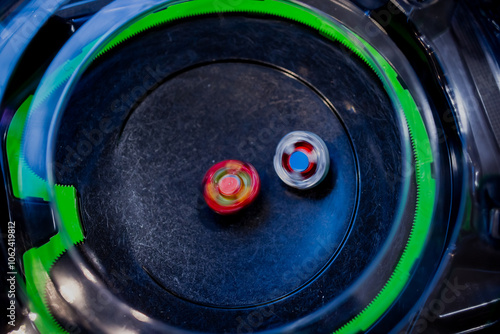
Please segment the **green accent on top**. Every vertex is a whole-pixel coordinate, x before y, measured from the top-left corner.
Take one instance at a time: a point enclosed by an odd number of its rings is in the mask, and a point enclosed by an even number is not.
[[[6,140],[7,154],[8,163],[13,196],[20,199],[32,197],[39,198],[49,202],[49,196],[47,188],[47,183],[39,177],[29,168],[24,160],[22,152],[22,136],[28,113],[32,100],[33,96],[29,96],[22,104],[14,115],[9,127]]]
[[[67,81],[73,73],[77,66],[82,62],[84,58],[90,51],[97,41],[97,39],[91,43],[85,46],[81,51],[79,55],[74,58],[70,60],[66,60],[63,64],[54,71],[50,73],[45,77],[43,78],[43,82],[52,83],[49,85],[40,85],[35,95],[35,99],[33,103],[32,110],[34,110],[39,107],[41,103],[51,95]]]
[[[407,283],[412,269],[419,258],[426,241],[432,218],[436,192],[435,183],[431,176],[432,151],[428,135],[423,121],[415,102],[409,92],[399,83],[397,73],[385,59],[372,47],[358,36],[347,32],[346,28],[312,10],[284,0],[241,0],[237,2],[218,0],[195,0],[178,3],[172,3],[164,9],[141,18],[123,30],[101,49],[96,57],[100,56],[114,47],[132,37],[153,27],[179,19],[207,14],[236,13],[245,13],[264,14],[289,19],[316,29],[322,35],[345,46],[365,62],[378,75],[394,104],[401,107],[404,113],[413,147],[417,188],[417,201],[413,226],[405,249],[392,275],[378,295],[357,315],[334,333],[356,333],[367,330],[384,314],[403,290]],[[28,293],[31,299],[32,309],[40,315],[35,323],[42,333],[65,332],[56,325],[45,303],[37,293],[45,291],[50,267],[66,249],[59,233],[43,246],[29,251],[25,254],[25,266]],[[56,191],[56,200],[63,225],[73,243],[83,242],[83,234],[79,225],[78,213],[76,205],[76,191],[71,192],[67,190]],[[86,46],[78,57],[67,61],[64,66],[51,74],[45,79],[36,95],[33,110],[54,91],[68,80],[72,72],[66,69],[75,69],[90,49],[98,42],[95,40]],[[13,149],[13,156],[9,155],[9,164],[17,158]],[[23,161],[20,155],[19,164]],[[67,211],[65,205],[70,207]],[[24,178],[18,182],[24,182]]]
[[[64,224],[64,230],[60,232],[53,237],[45,244],[39,247],[28,250],[23,256],[26,280],[26,290],[30,299],[29,303],[30,309],[38,314],[35,323],[38,329],[42,333],[66,333],[54,319],[49,310],[45,295],[47,285],[50,281],[49,272],[52,266],[61,255],[68,250],[69,245],[74,245],[84,241],[84,237],[78,209],[77,201],[76,188],[69,186],[63,186],[55,185],[55,201],[61,220]]]
[[[73,244],[81,243],[84,239],[84,235],[79,215],[77,191],[73,186],[69,186],[55,185],[55,205],[60,216],[60,220],[64,222],[64,230],[60,233],[66,234]]]
[[[65,250],[65,246],[61,239],[61,235],[58,234],[51,238],[49,242],[40,247],[31,249],[23,255],[23,259],[25,271],[26,285],[26,292],[29,297],[29,309],[38,315],[34,322],[40,333],[59,333],[64,332],[53,318],[47,306],[45,294],[46,292],[47,284],[50,280],[48,273],[52,265],[61,255]]]

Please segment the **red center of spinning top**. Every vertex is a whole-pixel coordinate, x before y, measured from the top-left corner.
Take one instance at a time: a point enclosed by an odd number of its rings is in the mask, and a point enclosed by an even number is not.
[[[237,212],[251,204],[259,193],[260,189],[260,179],[256,170],[252,165],[236,160],[226,160],[216,164],[208,170],[204,178],[203,183],[204,198],[210,208],[216,212],[223,215],[232,214]]]
[[[237,194],[241,187],[241,181],[240,181],[238,176],[232,175],[225,175],[219,182],[219,187],[220,193],[226,196],[231,196]]]

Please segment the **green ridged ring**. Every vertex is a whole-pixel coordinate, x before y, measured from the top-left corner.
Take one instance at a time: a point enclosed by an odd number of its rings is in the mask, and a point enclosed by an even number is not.
[[[317,30],[322,35],[345,46],[367,64],[379,77],[395,106],[400,106],[403,112],[411,140],[415,165],[415,175],[417,187],[417,199],[413,225],[404,250],[391,277],[375,298],[356,316],[334,332],[339,334],[364,332],[377,321],[393,303],[404,288],[409,279],[410,273],[422,252],[431,223],[436,193],[435,183],[431,175],[431,165],[433,161],[432,149],[425,125],[414,100],[411,95],[398,80],[398,75],[389,63],[367,42],[338,23],[296,3],[283,0],[239,0],[226,2],[222,0],[194,0],[186,2],[172,4],[164,9],[137,20],[124,29],[100,50],[98,57],[130,38],[153,27],[172,22],[179,19],[209,14],[238,13],[247,13],[267,15],[291,20]],[[72,187],[56,186],[56,206],[60,212],[62,226],[67,231],[61,231],[43,246],[29,250],[23,256],[26,279],[26,289],[31,301],[30,308],[40,316],[34,321],[41,333],[66,333],[52,317],[45,300],[40,294],[44,294],[50,268],[67,248],[60,233],[66,234],[74,245],[83,241],[83,231],[80,222],[76,200],[76,190]],[[14,192],[19,198],[36,197],[42,196],[46,201],[47,185],[45,180],[36,181],[34,187],[20,191],[19,186],[32,177],[29,166],[25,165],[21,149],[19,132],[25,121],[26,113],[36,111],[36,107],[69,79],[70,75],[61,67],[48,76],[48,81],[57,83],[49,88],[39,90],[28,112],[26,102],[19,110],[10,126],[7,140],[9,168],[11,175],[16,175],[12,180]],[[77,57],[66,62],[65,67],[79,64],[87,53],[98,41],[93,41],[82,49],[82,53]],[[26,171],[17,178],[19,168]]]

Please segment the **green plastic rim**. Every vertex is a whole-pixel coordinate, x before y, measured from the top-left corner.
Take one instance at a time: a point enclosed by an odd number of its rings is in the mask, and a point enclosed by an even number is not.
[[[409,280],[412,269],[417,262],[426,242],[433,214],[436,191],[436,186],[431,174],[431,166],[433,158],[430,140],[424,123],[413,97],[400,83],[397,73],[383,56],[367,42],[335,21],[313,10],[285,0],[194,0],[186,2],[173,3],[161,10],[150,14],[133,22],[99,50],[94,59],[102,55],[128,39],[151,28],[185,18],[209,14],[246,13],[271,16],[291,20],[317,30],[320,34],[333,41],[341,44],[366,63],[379,77],[397,110],[402,110],[411,141],[415,166],[415,179],[417,186],[417,196],[414,220],[405,248],[391,276],[375,298],[358,314],[333,333],[357,333],[365,331],[383,316],[403,290]],[[68,250],[68,240],[75,245],[84,241],[84,234],[78,210],[76,189],[71,186],[55,185],[55,205],[60,217],[61,226],[59,232],[44,245],[27,251],[23,257],[26,280],[26,290],[30,300],[30,309],[38,315],[34,322],[41,333],[66,333],[51,315],[45,295],[46,287],[50,280],[49,275],[52,266],[62,254]],[[37,197],[49,202],[48,182],[39,178],[24,161],[21,142],[27,117],[31,112],[35,112],[38,105],[69,79],[70,75],[64,68],[74,68],[79,65],[97,42],[96,40],[83,47],[79,57],[69,60],[60,68],[47,77],[46,81],[55,83],[48,87],[42,83],[33,101],[29,98],[17,111],[9,128],[7,139],[7,153],[14,197],[22,198]]]

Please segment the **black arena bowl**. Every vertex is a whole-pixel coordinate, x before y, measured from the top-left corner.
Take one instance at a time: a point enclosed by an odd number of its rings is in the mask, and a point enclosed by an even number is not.
[[[29,318],[41,333],[155,333],[163,332],[230,333],[277,332],[342,333],[409,331],[419,322],[414,309],[435,291],[436,281],[444,269],[445,250],[456,242],[464,214],[469,176],[463,139],[455,125],[444,122],[454,104],[440,82],[443,69],[436,68],[432,53],[419,44],[414,25],[405,21],[405,8],[381,7],[384,2],[358,1],[358,6],[337,2],[261,0],[136,1],[118,0],[101,9],[104,4],[66,5],[51,22],[60,32],[60,42],[33,75],[15,68],[4,98],[10,111],[3,118],[8,207],[19,222],[19,277]],[[299,131],[311,132],[325,143],[328,171],[320,183],[306,190],[284,184],[273,164],[279,142],[288,134]],[[218,214],[207,204],[203,181],[207,172],[220,161],[237,160],[255,167],[260,183],[258,197],[234,214]],[[488,213],[490,239],[484,243],[495,249],[495,177],[479,197],[492,208]],[[383,24],[385,11],[394,16],[392,24]],[[436,331],[446,327],[446,322],[432,321]],[[52,35],[47,27],[36,36]]]

